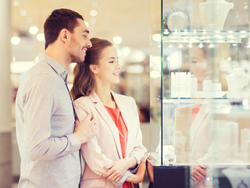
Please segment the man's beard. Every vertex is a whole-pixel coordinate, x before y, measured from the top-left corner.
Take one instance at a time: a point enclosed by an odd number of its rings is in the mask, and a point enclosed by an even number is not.
[[[71,62],[78,63],[82,63],[84,61],[84,57],[83,60],[76,56],[72,54],[70,54],[70,58]]]

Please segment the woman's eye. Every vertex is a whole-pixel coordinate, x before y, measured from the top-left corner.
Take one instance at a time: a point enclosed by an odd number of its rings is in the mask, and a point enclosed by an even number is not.
[[[85,38],[87,38],[87,36],[85,35],[82,36]]]
[[[114,61],[109,61],[109,63],[114,63]]]

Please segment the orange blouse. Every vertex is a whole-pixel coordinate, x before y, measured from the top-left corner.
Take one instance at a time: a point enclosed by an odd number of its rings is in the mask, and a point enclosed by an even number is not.
[[[119,131],[119,135],[121,147],[123,158],[127,157],[126,156],[126,147],[128,135],[128,131],[125,123],[121,114],[120,110],[117,108],[115,109],[105,106],[106,109],[110,115],[114,122],[117,127],[118,131]],[[132,184],[130,182],[126,182],[123,184],[123,188],[132,188]]]

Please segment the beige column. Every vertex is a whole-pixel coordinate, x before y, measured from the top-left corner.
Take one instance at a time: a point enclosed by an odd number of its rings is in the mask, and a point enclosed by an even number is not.
[[[12,164],[11,157],[11,101],[12,97],[10,77],[10,64],[11,60],[10,39],[10,35],[11,31],[10,26],[10,0],[1,0],[0,3],[0,62],[0,103],[0,187],[3,188],[11,187],[12,181],[11,162]]]

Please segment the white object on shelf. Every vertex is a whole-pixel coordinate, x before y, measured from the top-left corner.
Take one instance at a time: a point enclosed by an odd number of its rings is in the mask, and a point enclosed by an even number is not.
[[[191,75],[190,72],[186,73],[187,72],[172,72],[171,75],[171,97],[189,97],[191,96],[190,83],[190,79]]]
[[[247,143],[250,142],[250,128],[243,128],[245,129],[241,129],[241,152],[246,153],[247,153]]]
[[[221,161],[227,162],[224,160],[229,160],[233,158],[238,151],[238,124],[237,122],[222,120],[215,120],[211,122],[211,126],[209,132],[211,144],[208,150],[208,154],[209,152],[213,158],[214,162],[218,162]]]
[[[202,90],[205,91],[211,91],[212,89],[212,80],[205,79],[202,84]]]
[[[221,84],[222,83],[215,82],[213,83],[212,84],[212,90],[217,92],[221,92],[222,87]]]
[[[207,0],[206,2],[202,3],[199,4],[201,20],[202,22],[203,29],[210,30],[223,30],[223,29],[225,22],[225,21],[230,10],[231,9],[235,6],[234,5],[233,3],[229,3],[224,0]]]
[[[188,28],[189,24],[189,20],[188,15],[184,12],[180,11],[176,11],[171,14],[170,15],[167,19],[167,23],[168,27],[171,31],[176,30],[183,30]]]
[[[244,72],[243,68],[235,68],[232,73],[233,74],[228,75],[226,78],[228,86],[228,92],[227,97],[230,98],[241,98],[241,92],[246,84],[250,81],[250,76],[244,73]]]
[[[191,92],[196,91],[197,91],[197,78],[192,75],[191,76],[190,80]]]

